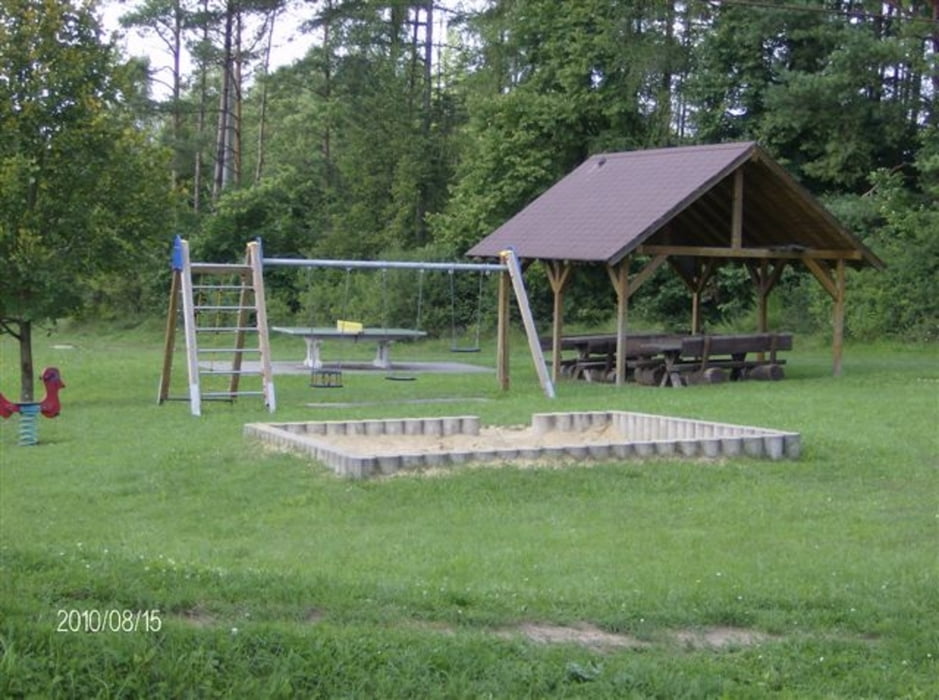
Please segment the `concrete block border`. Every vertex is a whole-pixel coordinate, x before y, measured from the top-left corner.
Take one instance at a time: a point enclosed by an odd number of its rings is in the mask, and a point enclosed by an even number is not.
[[[598,411],[594,412],[565,412],[533,414],[530,420],[534,443],[513,448],[497,447],[468,450],[394,449],[377,449],[381,441],[369,439],[381,436],[443,437],[456,435],[483,436],[480,417],[468,415],[431,418],[406,418],[365,420],[253,423],[244,425],[244,435],[280,450],[297,452],[323,463],[340,476],[357,479],[392,474],[405,470],[458,466],[470,463],[503,462],[519,459],[534,460],[607,461],[669,457],[719,459],[741,457],[779,459],[798,459],[801,453],[801,434],[755,427],[624,411]],[[334,436],[362,436],[354,449],[341,449],[329,441]],[[601,441],[583,439],[586,431],[604,429],[606,437]],[[555,438],[550,446],[538,446],[538,438],[550,434]],[[557,440],[559,434],[570,434],[570,440]]]

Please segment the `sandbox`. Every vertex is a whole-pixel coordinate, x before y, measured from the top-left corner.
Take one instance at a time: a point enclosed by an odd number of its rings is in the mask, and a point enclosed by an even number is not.
[[[245,424],[244,434],[275,448],[296,452],[324,463],[338,475],[350,478],[390,475],[407,470],[422,470],[488,462],[550,462],[617,461],[658,457],[704,458],[712,459],[742,457],[777,459],[797,459],[802,449],[799,433],[691,419],[621,411],[533,413],[530,426],[483,427],[477,415],[424,418],[262,423]]]

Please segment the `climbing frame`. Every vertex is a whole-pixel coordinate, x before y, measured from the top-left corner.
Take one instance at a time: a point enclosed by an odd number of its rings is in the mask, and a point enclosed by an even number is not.
[[[174,243],[172,262],[173,274],[166,325],[163,368],[161,375],[158,401],[189,400],[192,415],[201,415],[201,402],[212,400],[232,401],[241,396],[260,396],[271,413],[276,407],[264,288],[260,242],[248,243],[244,264],[190,262],[188,242],[177,237]],[[188,391],[186,396],[174,396],[170,394],[177,327],[181,316],[184,333],[187,367]],[[246,356],[256,361],[250,369],[244,362]],[[253,381],[254,386],[246,388],[242,379]]]

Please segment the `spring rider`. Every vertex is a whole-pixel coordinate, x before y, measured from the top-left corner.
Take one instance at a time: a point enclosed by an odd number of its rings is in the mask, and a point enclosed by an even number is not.
[[[62,380],[60,372],[57,367],[48,367],[43,371],[41,378],[45,386],[46,396],[39,402],[11,402],[0,393],[0,415],[5,419],[15,413],[20,413],[19,446],[29,446],[38,444],[38,423],[37,419],[40,414],[48,418],[53,418],[59,415],[61,408],[58,392],[66,386]]]

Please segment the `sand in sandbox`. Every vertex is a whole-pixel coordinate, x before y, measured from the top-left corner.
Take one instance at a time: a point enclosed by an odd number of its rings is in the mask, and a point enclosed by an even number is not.
[[[444,436],[436,435],[333,435],[319,438],[345,453],[358,456],[405,453],[416,454],[459,452],[477,452],[503,449],[535,449],[576,445],[606,444],[623,441],[623,435],[608,423],[606,426],[574,431],[554,431],[538,434],[529,426],[481,427],[478,435],[458,434]]]

